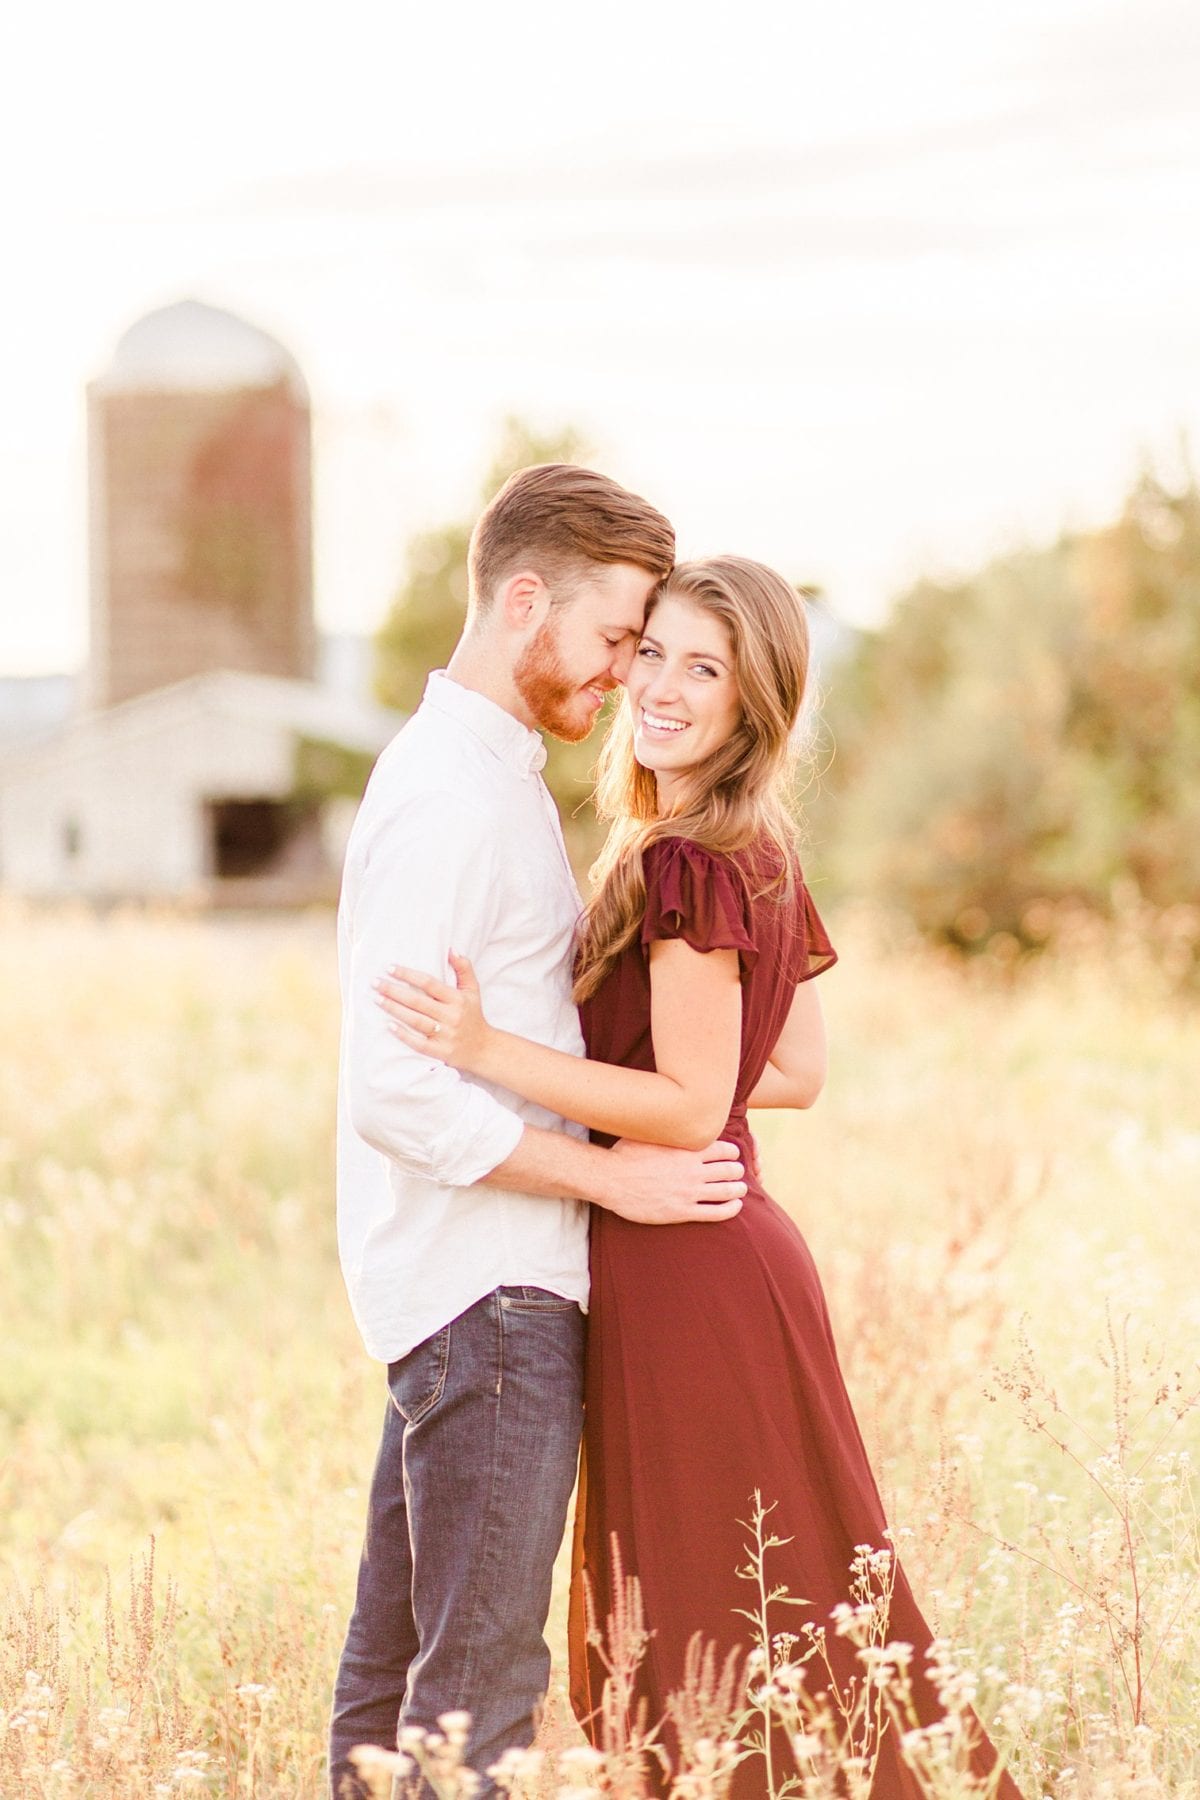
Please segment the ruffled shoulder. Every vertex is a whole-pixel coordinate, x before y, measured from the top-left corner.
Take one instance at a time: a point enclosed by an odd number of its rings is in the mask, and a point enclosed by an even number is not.
[[[646,906],[641,933],[643,946],[659,940],[681,938],[700,953],[728,947],[739,951],[743,975],[753,968],[758,956],[751,929],[751,902],[743,874],[731,859],[707,851],[685,839],[667,838],[654,841],[645,851]]]

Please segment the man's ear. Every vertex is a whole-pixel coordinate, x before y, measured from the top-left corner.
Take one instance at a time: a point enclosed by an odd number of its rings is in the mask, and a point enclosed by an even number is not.
[[[499,618],[508,629],[525,634],[539,628],[548,614],[550,606],[550,594],[541,576],[531,570],[522,570],[506,578],[498,588],[494,604]]]

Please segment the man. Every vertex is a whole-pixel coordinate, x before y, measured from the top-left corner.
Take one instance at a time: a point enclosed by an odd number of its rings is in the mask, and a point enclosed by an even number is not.
[[[446,971],[451,948],[472,959],[496,1024],[580,1055],[583,1047],[570,987],[573,937],[580,906],[554,805],[539,773],[546,753],[537,728],[580,742],[630,665],[650,592],[674,562],[674,532],[660,513],[598,473],[551,464],[514,475],[487,508],[470,540],[468,625],[446,672],[431,675],[423,704],[383,754],[368,785],[348,847],[338,930],[344,1021],[339,1094],[338,1233],[343,1272],[368,1352],[388,1364],[389,1402],[373,1481],[356,1600],[336,1683],[330,1740],[333,1795],[360,1794],[348,1753],[359,1743],[395,1748],[398,1723],[430,1730],[445,1711],[471,1713],[467,1762],[485,1772],[507,1746],[529,1743],[550,1667],[543,1632],[575,1468],[581,1420],[583,1317],[587,1294],[587,1201],[649,1225],[728,1218],[746,1190],[732,1145],[697,1153],[622,1143],[610,1150],[588,1144],[583,1129],[405,1048],[388,1030],[372,986],[393,962]]]

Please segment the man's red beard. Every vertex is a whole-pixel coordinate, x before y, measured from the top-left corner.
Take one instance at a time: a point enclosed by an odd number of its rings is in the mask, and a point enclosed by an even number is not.
[[[582,688],[568,678],[559,657],[554,632],[547,620],[523,651],[513,670],[514,683],[539,727],[560,740],[571,743],[580,742],[588,736],[597,714],[591,708],[584,717],[578,709],[573,710],[571,703],[579,700]]]

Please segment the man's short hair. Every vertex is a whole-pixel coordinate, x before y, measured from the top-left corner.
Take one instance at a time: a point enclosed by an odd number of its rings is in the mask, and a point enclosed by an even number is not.
[[[524,567],[532,570],[563,599],[591,565],[629,563],[660,579],[670,572],[675,560],[674,530],[665,517],[645,501],[596,471],[567,464],[532,465],[515,473],[495,495],[476,524],[470,542],[468,564],[472,608],[486,612],[501,582]]]

